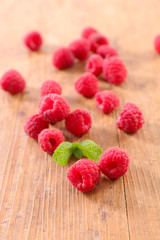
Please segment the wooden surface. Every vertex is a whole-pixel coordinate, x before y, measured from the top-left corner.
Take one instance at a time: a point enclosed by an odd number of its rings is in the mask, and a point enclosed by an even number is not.
[[[14,68],[21,72],[27,82],[27,87],[24,94],[13,96],[1,91],[0,96],[0,125],[1,129],[0,136],[0,240],[81,240],[120,240],[155,240],[160,239],[160,111],[160,57],[153,51],[153,40],[156,34],[160,32],[160,1],[156,0],[127,1],[123,0],[35,0],[31,1],[19,0],[1,0],[0,15],[0,77],[7,69]],[[43,81],[53,78],[63,86],[63,94],[71,105],[72,110],[83,106],[90,112],[93,119],[93,127],[89,133],[80,139],[75,138],[64,129],[64,122],[57,123],[55,127],[60,128],[68,141],[78,141],[89,138],[93,140],[101,146],[103,150],[118,145],[129,153],[131,160],[130,168],[126,176],[115,181],[110,181],[102,177],[97,187],[94,191],[84,194],[76,190],[69,182],[66,177],[68,166],[72,164],[74,160],[64,167],[59,166],[51,160],[51,156],[44,153],[35,141],[27,137],[23,130],[24,122],[29,115],[37,112],[37,107],[40,97],[40,87]],[[76,93],[74,89],[74,81],[84,72],[84,63],[79,63],[73,68],[63,71],[58,71],[51,66],[51,57],[53,52],[58,46],[66,45],[75,38],[79,37],[81,30],[87,25],[92,25],[97,28],[109,38],[111,45],[117,48],[120,56],[124,61],[128,70],[128,77],[126,82],[120,86],[113,86],[101,80],[99,82],[101,89],[111,89],[121,97],[121,105],[114,113],[107,115],[102,114],[95,106],[94,99],[86,99]],[[135,134],[130,135],[118,130],[115,124],[118,113],[125,102],[133,102],[139,106],[144,114],[146,122],[143,128]],[[44,44],[40,53],[30,53],[23,45],[21,40],[24,34],[31,29],[38,29],[44,35]]]

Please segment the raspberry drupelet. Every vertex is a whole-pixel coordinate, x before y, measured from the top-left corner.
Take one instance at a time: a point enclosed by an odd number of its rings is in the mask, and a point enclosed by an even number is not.
[[[117,56],[118,55],[116,49],[108,45],[101,45],[97,50],[97,54],[101,55],[103,58],[108,58],[113,56]]]
[[[69,48],[68,48],[63,47],[58,49],[54,52],[52,61],[54,66],[59,69],[64,69],[70,67],[74,64],[74,56],[72,52],[71,52]]]
[[[97,54],[94,54],[90,56],[86,64],[85,70],[88,72],[89,72],[95,75],[95,76],[99,76],[102,72],[103,62],[103,58]]]
[[[124,175],[127,171],[129,166],[130,159],[128,153],[123,150],[117,147],[113,147],[109,149],[102,154],[99,162],[99,166],[102,173],[106,176],[111,179],[115,179],[120,177]]]
[[[96,53],[98,49],[101,45],[108,45],[109,43],[107,38],[103,35],[99,33],[95,33],[91,34],[89,38],[91,46],[91,51],[95,52]]]
[[[107,90],[99,92],[95,95],[96,106],[104,113],[108,113],[112,112],[115,108],[119,106],[120,101],[118,96],[114,93],[112,91],[108,91]]]
[[[90,49],[90,44],[88,40],[83,38],[75,40],[71,43],[70,42],[69,48],[74,55],[75,57],[76,58],[81,61],[85,60],[88,57]]]
[[[92,123],[91,117],[89,113],[84,109],[77,109],[68,115],[68,116],[65,120],[65,125],[67,130],[71,132],[73,134],[79,137],[85,134],[90,130]]]
[[[92,27],[86,27],[82,32],[81,36],[84,38],[88,39],[89,38],[91,34],[99,32],[97,30]]]
[[[156,52],[160,54],[160,35],[157,35],[154,41],[154,45]]]
[[[49,127],[49,126],[48,122],[44,120],[42,114],[35,114],[30,116],[29,116],[24,125],[24,130],[27,135],[35,139],[38,139],[38,136],[40,132],[44,129]]]
[[[75,88],[77,92],[88,98],[90,98],[94,97],[96,93],[97,93],[99,89],[98,84],[98,79],[92,74],[88,72],[85,73],[80,77],[76,80],[75,84]]]
[[[60,95],[62,91],[61,86],[56,81],[52,80],[47,80],[49,81],[45,81],[42,85],[40,90],[41,94],[41,96],[44,96],[51,93],[55,93]]]
[[[143,115],[141,111],[135,104],[131,103],[126,103],[123,107],[118,117],[117,122],[116,122],[118,127],[120,130],[124,130],[126,132],[135,132],[141,128],[143,128],[142,127],[144,123],[144,119]]]
[[[24,89],[26,85],[24,78],[22,77],[20,73],[15,70],[11,69],[12,70],[8,70],[2,77],[0,81],[1,88],[5,91],[6,91],[12,94],[16,94],[22,92]]]
[[[61,131],[56,129],[44,129],[38,136],[38,142],[43,151],[47,152],[52,154],[59,145],[60,143],[64,142],[65,139]]]
[[[52,93],[45,96],[40,100],[39,107],[39,113],[43,115],[43,118],[47,121],[52,124],[62,120],[66,118],[69,115],[70,111],[70,107],[66,99],[61,96],[57,94],[52,94]]]
[[[28,33],[24,38],[24,43],[30,50],[35,51],[39,50],[40,46],[41,48],[42,42],[43,42],[42,37],[40,33],[36,31],[32,31]]]
[[[127,70],[124,64],[120,58],[116,56],[108,58],[104,61],[103,70],[103,75],[105,79],[106,80],[111,83],[117,85],[118,85],[125,81],[125,80],[127,76]]]
[[[96,162],[93,161],[89,159],[81,159],[76,162],[68,169],[67,173],[67,177],[74,187],[76,187],[78,191],[86,192],[91,190],[95,188],[95,187],[99,181],[100,177],[100,170]]]

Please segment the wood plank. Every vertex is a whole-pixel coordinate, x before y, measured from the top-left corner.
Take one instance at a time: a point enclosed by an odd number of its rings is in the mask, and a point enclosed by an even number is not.
[[[0,150],[0,240],[39,239],[48,240],[52,239],[79,240],[92,239],[96,240],[113,239],[146,239],[150,240],[160,239],[160,213],[159,168],[158,161],[160,156],[159,139],[160,99],[159,95],[160,83],[160,58],[154,53],[152,43],[154,37],[159,31],[158,20],[160,16],[160,2],[156,0],[130,1],[102,0],[101,5],[98,0],[79,1],[81,0],[31,1],[6,0],[2,2],[0,10],[0,52],[1,60],[0,77],[8,68],[14,68],[20,71],[27,81],[27,87],[25,93],[13,97],[1,91],[0,98],[0,121],[1,125]],[[83,194],[71,186],[66,177],[67,168],[76,160],[74,159],[66,166],[62,167],[52,162],[51,156],[42,152],[36,141],[27,137],[23,131],[24,122],[28,116],[38,111],[38,104],[40,97],[39,88],[46,79],[55,79],[63,86],[63,95],[69,101],[72,110],[81,107],[86,108],[91,114],[93,121],[93,126],[90,132],[81,138],[76,138],[66,131],[63,121],[53,126],[62,130],[68,141],[81,141],[88,138],[92,139],[104,149],[114,146],[119,146],[127,151],[132,159],[129,171],[124,178],[112,181],[102,177],[99,184],[93,192]],[[100,80],[100,89],[111,89],[121,97],[121,105],[114,113],[107,115],[102,114],[95,106],[94,99],[85,99],[74,91],[74,82],[84,71],[84,63],[77,63],[74,68],[63,71],[58,71],[51,66],[51,57],[53,52],[58,46],[66,45],[75,38],[79,36],[80,32],[87,25],[92,25],[108,36],[111,44],[116,47],[129,72],[126,83],[117,87]],[[136,103],[143,111],[146,123],[142,130],[133,135],[129,135],[116,129],[115,121],[123,104],[130,101]],[[39,29],[44,37],[44,44],[40,53],[30,53],[24,47],[21,40],[24,34],[32,28]]]

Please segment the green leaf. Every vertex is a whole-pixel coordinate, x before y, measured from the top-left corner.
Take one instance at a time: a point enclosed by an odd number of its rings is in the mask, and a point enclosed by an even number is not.
[[[78,148],[76,148],[73,153],[76,158],[80,159],[82,156],[83,155],[81,150]]]
[[[74,149],[79,148],[79,143],[75,142],[73,142],[71,146],[73,150]]]
[[[85,140],[83,141],[79,144],[79,148],[82,152],[83,155],[88,158],[95,161],[99,160],[102,153],[103,153],[99,146],[94,142],[90,140]]]
[[[53,160],[60,165],[62,165],[62,166],[67,164],[73,153],[72,144],[69,142],[62,142],[56,149],[54,152],[53,156],[52,157]]]

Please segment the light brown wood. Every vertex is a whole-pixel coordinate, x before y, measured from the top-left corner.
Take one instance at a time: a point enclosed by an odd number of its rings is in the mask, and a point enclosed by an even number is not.
[[[160,16],[160,1],[156,0],[129,1],[121,0],[88,0],[84,1],[80,0],[40,0],[34,1],[2,0],[0,10],[0,76],[8,69],[14,68],[21,72],[27,82],[27,87],[24,94],[13,96],[1,91],[0,98],[0,122],[1,126],[0,143],[0,240],[60,240],[104,240],[108,239],[133,240],[160,240],[160,168],[159,164],[160,154],[160,139],[159,135],[160,127],[160,57],[153,50],[153,40],[156,34],[160,32],[159,20]],[[40,98],[39,90],[43,81],[50,79],[55,79],[63,86],[63,94],[71,105],[72,110],[83,106],[90,112],[93,119],[93,126],[90,132],[80,139],[74,137],[65,130],[63,121],[54,126],[60,128],[68,141],[79,141],[89,138],[93,140],[101,146],[103,150],[113,146],[119,146],[129,153],[131,160],[130,168],[126,176],[115,181],[110,181],[103,177],[94,191],[84,194],[73,188],[66,177],[67,168],[74,162],[74,158],[68,165],[63,167],[59,166],[51,160],[51,156],[44,153],[35,141],[27,137],[23,130],[24,122],[28,116],[38,111],[37,105]],[[109,38],[111,45],[117,48],[120,56],[124,61],[128,70],[128,77],[126,82],[120,86],[113,86],[100,79],[99,83],[101,89],[111,89],[121,97],[121,105],[113,114],[105,115],[96,108],[94,99],[86,99],[76,93],[74,89],[74,81],[84,72],[84,63],[79,63],[73,68],[63,71],[59,71],[53,68],[51,62],[52,53],[59,46],[69,44],[73,39],[78,38],[82,29],[88,25],[93,25]],[[127,134],[116,129],[115,121],[121,108],[125,102],[133,102],[139,106],[144,114],[146,123],[142,129],[135,134]],[[39,53],[31,53],[23,46],[22,38],[29,29],[38,29],[44,35],[44,45]]]

